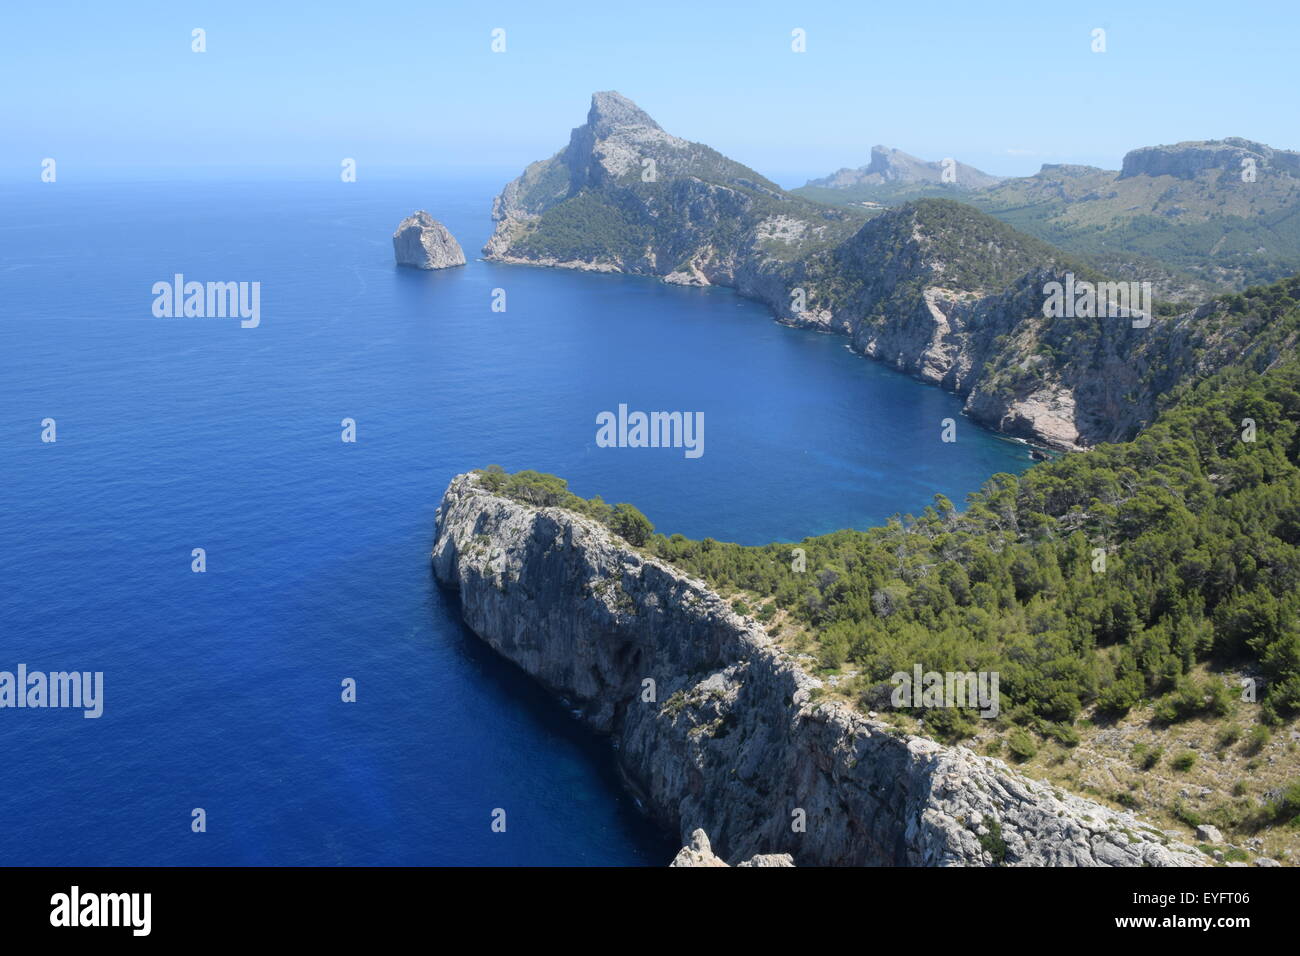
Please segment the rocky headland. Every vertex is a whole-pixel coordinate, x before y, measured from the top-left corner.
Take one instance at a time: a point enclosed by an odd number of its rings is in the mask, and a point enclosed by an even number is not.
[[[1205,857],[1136,818],[1023,777],[1000,760],[906,734],[843,703],[816,700],[821,683],[780,648],[756,620],[738,615],[702,582],[637,550],[593,520],[559,508],[537,508],[490,493],[472,473],[453,478],[438,509],[432,567],[439,582],[458,591],[464,622],[483,640],[571,705],[591,728],[610,737],[625,779],[651,815],[686,844],[676,865],[785,864],[783,853],[796,865],[980,866],[1170,866],[1203,864]]]

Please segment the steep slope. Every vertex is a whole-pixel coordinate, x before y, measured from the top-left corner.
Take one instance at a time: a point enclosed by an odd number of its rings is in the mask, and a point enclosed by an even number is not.
[[[489,493],[474,474],[453,479],[439,506],[432,567],[440,581],[459,590],[464,622],[492,647],[577,707],[585,723],[614,738],[619,764],[652,815],[691,844],[696,828],[706,831],[723,860],[743,860],[758,854],[789,853],[798,865],[1195,865],[1204,859],[1133,817],[1027,780],[994,759],[896,732],[842,704],[812,700],[821,682],[805,673],[754,621],[739,616],[699,581],[632,548],[594,521],[560,508],[539,508]]]
[[[533,163],[495,199],[492,213],[497,226],[483,253],[490,260],[661,276],[675,283],[739,286],[748,278],[779,273],[785,264],[851,235],[864,218],[858,213],[826,207],[793,197],[752,170],[706,147],[670,135],[632,102],[615,92],[594,93],[586,123],[572,131],[569,145],[548,160]]]
[[[1251,294],[1262,306],[1248,311],[1241,296],[1216,298],[1179,314],[1152,314],[1144,321],[1121,316],[1045,316],[1045,291],[1053,281],[1064,285],[1070,277],[1103,285],[1096,273],[1066,261],[1059,252],[963,205],[943,200],[924,200],[904,205],[874,220],[841,246],[811,258],[794,280],[805,290],[805,309],[798,313],[774,304],[782,322],[846,334],[855,350],[964,397],[966,414],[995,430],[1058,447],[1077,448],[1130,438],[1155,416],[1176,385],[1206,377],[1230,363],[1252,357],[1264,368],[1295,349],[1295,334],[1269,321],[1300,294],[1300,281],[1294,278]]]

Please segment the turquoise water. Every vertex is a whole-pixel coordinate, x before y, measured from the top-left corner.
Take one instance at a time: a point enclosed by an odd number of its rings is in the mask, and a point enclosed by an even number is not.
[[[937,491],[959,501],[991,474],[1028,466],[1026,450],[960,420],[958,400],[848,353],[842,339],[778,327],[761,307],[723,290],[682,289],[643,279],[494,265],[473,259],[492,228],[486,213],[499,182],[37,184],[1,190],[0,251],[0,668],[104,671],[104,716],[92,721],[71,710],[0,710],[0,864],[665,864],[677,841],[649,827],[619,788],[606,749],[533,685],[469,636],[428,572],[434,508],[453,474],[490,463],[557,472],[580,494],[634,502],[664,531],[758,543],[877,523],[895,512],[921,509]],[[243,330],[236,319],[154,319],[152,285],[179,273],[193,280],[261,282],[261,326]],[[595,415],[618,407],[705,412],[705,451],[597,448]],[[401,217],[422,206],[446,223],[471,257],[467,268],[432,274],[394,268],[389,235]],[[939,442],[942,418],[958,418],[958,442]],[[191,550],[206,548],[207,573],[191,573]],[[339,441],[343,418],[357,421],[357,443]],[[357,680],[358,701],[341,703],[340,682]],[[207,833],[190,832],[194,807],[207,811]],[[43,419],[56,419],[57,442],[40,442]],[[507,832],[491,832],[493,809],[507,810]],[[506,290],[506,312],[491,311],[494,289]]]

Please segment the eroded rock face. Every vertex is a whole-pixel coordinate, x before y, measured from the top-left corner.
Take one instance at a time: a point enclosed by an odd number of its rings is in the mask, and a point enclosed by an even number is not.
[[[393,236],[393,242],[396,264],[431,270],[465,265],[466,260],[460,245],[445,227],[423,209],[402,220]]]
[[[589,726],[613,737],[625,776],[657,821],[680,834],[691,859],[751,860],[757,855],[788,853],[797,865],[1032,865],[1075,866],[1200,865],[1204,858],[1133,817],[1026,779],[998,760],[903,734],[842,704],[811,700],[820,681],[804,672],[752,619],[740,617],[703,583],[660,561],[644,557],[596,522],[557,508],[536,509],[486,492],[472,474],[454,478],[440,503],[432,562],[438,581],[459,590],[463,619],[483,640],[574,706]],[[696,829],[711,836],[699,845]]]

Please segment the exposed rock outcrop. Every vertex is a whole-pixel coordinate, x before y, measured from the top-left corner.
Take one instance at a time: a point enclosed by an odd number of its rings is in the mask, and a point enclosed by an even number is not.
[[[901,733],[840,703],[815,700],[819,681],[805,672],[751,619],[738,616],[717,594],[681,571],[637,552],[596,522],[560,509],[531,507],[488,493],[471,474],[452,480],[437,512],[438,530],[431,561],[438,581],[459,590],[463,620],[483,640],[574,706],[588,726],[613,738],[622,772],[655,818],[689,844],[686,859],[744,860],[787,852],[798,865],[1197,865],[1203,858],[1134,818],[1024,778],[996,759]],[[713,839],[696,840],[696,829]]]
[[[615,91],[594,93],[586,122],[572,131],[568,145],[549,159],[532,163],[495,198],[492,210],[497,229],[482,251],[491,260],[659,276],[678,276],[671,281],[735,285],[735,270],[773,268],[817,246],[850,235],[862,221],[861,213],[834,209],[792,196],[759,174],[705,146],[670,135],[633,102]]]
[[[707,835],[702,829],[696,829],[691,835],[690,843],[682,848],[671,863],[669,867],[729,867],[728,863],[716,856],[713,852]],[[739,867],[793,867],[794,863],[789,854],[760,854],[738,864]]]
[[[1257,172],[1266,169],[1290,176],[1300,176],[1300,153],[1286,150],[1276,150],[1264,144],[1237,137],[1231,137],[1223,140],[1182,142],[1177,144],[1146,147],[1133,150],[1125,155],[1119,178],[1124,179],[1136,176],[1169,176],[1190,181],[1206,171],[1236,179],[1243,168],[1243,160],[1251,160],[1255,165]]]
[[[428,212],[421,210],[402,220],[392,237],[396,264],[429,270],[441,269],[464,265],[466,260],[460,245],[443,224],[434,219]]]

